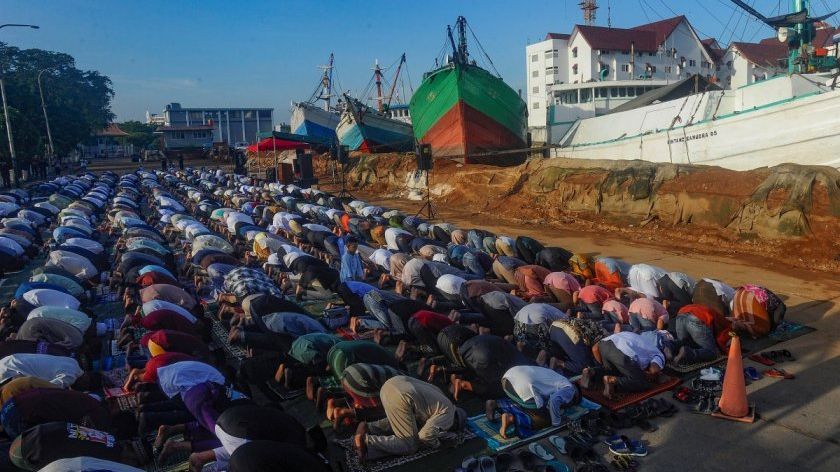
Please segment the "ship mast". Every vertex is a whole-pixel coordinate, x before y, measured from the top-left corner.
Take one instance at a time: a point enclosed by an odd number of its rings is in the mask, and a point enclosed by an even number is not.
[[[401,69],[406,60],[404,52],[402,55],[397,69],[393,80],[390,92],[389,92],[387,105],[389,108],[395,92],[396,87],[399,77]]]
[[[382,82],[382,73],[377,59],[375,63],[374,74],[375,81],[377,93],[377,108],[380,112],[383,111],[383,105]]]
[[[334,54],[330,53],[328,65],[319,67],[323,70],[323,75],[321,81],[321,91],[317,99],[324,101],[324,110],[330,112],[332,77],[333,70]]]

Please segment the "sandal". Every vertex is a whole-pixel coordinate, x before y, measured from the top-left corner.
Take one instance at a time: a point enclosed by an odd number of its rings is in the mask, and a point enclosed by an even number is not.
[[[628,444],[625,441],[622,436],[615,435],[603,441],[607,445],[610,452],[616,455],[622,456],[623,455],[632,455],[632,451]]]
[[[556,458],[550,453],[538,442],[534,442],[529,445],[528,450],[532,453],[537,457],[544,461],[550,461]]]
[[[560,453],[564,455],[567,454],[566,443],[565,439],[555,435],[548,437],[550,444]]]
[[[775,365],[775,362],[769,358],[762,354],[755,354],[748,357],[749,359],[764,365],[767,366],[771,366]]]
[[[794,379],[795,377],[794,375],[789,373],[782,369],[778,369],[774,368],[775,369],[769,369],[764,372],[764,375],[775,378],[788,379]]]
[[[480,472],[496,472],[496,463],[494,459],[488,456],[481,456],[478,461],[479,467]]]
[[[765,354],[776,362],[794,361],[795,359],[790,352],[786,348],[781,350],[777,350],[771,351]]]
[[[760,380],[761,376],[757,369],[751,366],[744,368],[744,371],[745,377],[752,381],[755,381]]]

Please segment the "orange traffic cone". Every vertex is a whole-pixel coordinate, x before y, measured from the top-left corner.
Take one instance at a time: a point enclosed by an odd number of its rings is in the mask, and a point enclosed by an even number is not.
[[[755,418],[755,411],[748,403],[747,398],[741,349],[740,338],[731,332],[732,339],[730,345],[726,370],[723,382],[723,391],[718,403],[718,409],[712,416],[744,422],[753,422]]]

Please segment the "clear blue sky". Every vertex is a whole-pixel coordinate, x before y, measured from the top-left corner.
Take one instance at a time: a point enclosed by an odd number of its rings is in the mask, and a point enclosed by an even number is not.
[[[116,1],[91,0],[3,0],[0,23],[36,23],[41,30],[0,29],[0,40],[22,48],[33,47],[69,53],[75,57],[80,68],[98,70],[112,78],[116,94],[113,109],[119,120],[142,119],[146,110],[158,113],[166,103],[176,101],[185,106],[274,106],[276,123],[288,120],[289,102],[308,98],[319,76],[318,65],[325,63],[330,52],[336,53],[336,72],[343,87],[359,93],[368,82],[374,58],[388,66],[405,51],[409,70],[415,88],[445,42],[445,26],[464,14],[504,79],[515,89],[524,88],[524,45],[541,39],[547,32],[569,32],[574,24],[583,22],[577,0],[427,0],[355,1],[172,0]],[[609,2],[613,26],[631,26],[685,13],[703,36],[714,35],[724,44],[729,40],[754,40],[774,35],[771,30],[737,12],[728,0],[599,0],[597,24],[606,26]],[[747,0],[767,14],[778,12],[779,4],[785,12],[790,0]],[[820,14],[832,7],[840,8],[840,0],[813,0],[813,9]]]

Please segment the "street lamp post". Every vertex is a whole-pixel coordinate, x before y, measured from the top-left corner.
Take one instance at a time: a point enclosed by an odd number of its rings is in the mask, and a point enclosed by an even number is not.
[[[15,187],[19,187],[18,164],[15,153],[11,123],[9,117],[2,70],[2,64],[0,64],[0,95],[2,95],[2,100],[5,122],[5,124],[13,169],[13,179]],[[27,27],[33,29],[39,29],[39,26],[26,24],[0,24],[0,29],[7,27]]]
[[[42,87],[41,78],[43,73],[50,69],[45,69],[40,71],[39,72],[37,78],[38,85],[42,108],[44,116],[48,138],[49,146],[49,152],[50,160],[54,159],[54,148],[48,116]]]

